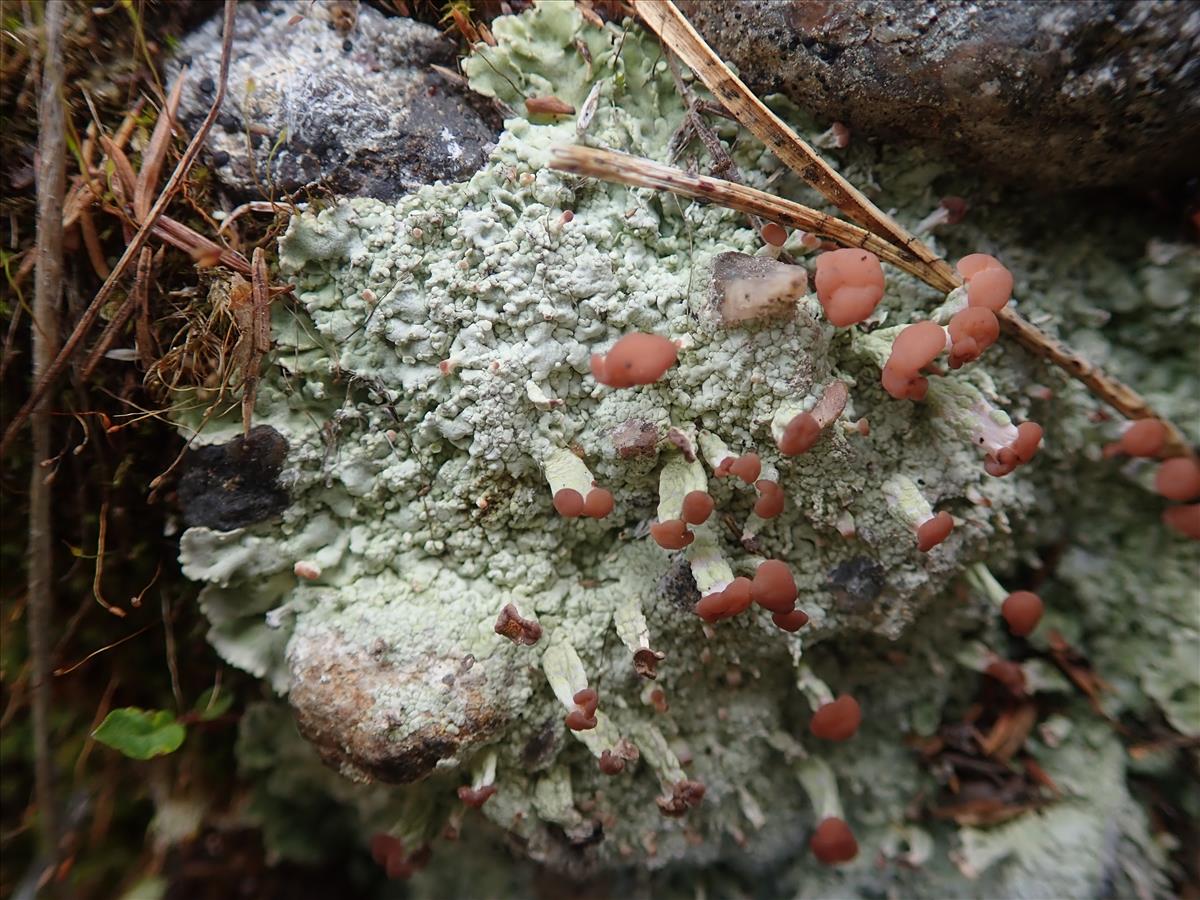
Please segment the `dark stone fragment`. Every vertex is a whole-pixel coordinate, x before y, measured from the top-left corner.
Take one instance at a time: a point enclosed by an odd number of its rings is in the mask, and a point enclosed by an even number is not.
[[[866,557],[856,557],[838,565],[830,572],[829,580],[824,586],[835,598],[839,605],[850,611],[862,611],[869,607],[880,595],[886,583],[884,569],[876,562]]]
[[[205,76],[198,84],[198,90],[202,93],[211,95],[215,90],[215,83],[213,78]],[[184,65],[191,65],[192,60],[191,56],[187,56]]]
[[[233,530],[271,518],[281,513],[290,502],[288,492],[276,483],[288,448],[286,440],[272,426],[260,425],[253,428],[248,435],[223,444],[206,446],[190,451],[184,461],[184,471],[177,489],[184,520],[189,527],[201,526],[223,531]]]
[[[230,160],[230,155],[224,151],[218,151],[212,155],[212,161],[214,166],[218,168],[222,167],[228,164]]]

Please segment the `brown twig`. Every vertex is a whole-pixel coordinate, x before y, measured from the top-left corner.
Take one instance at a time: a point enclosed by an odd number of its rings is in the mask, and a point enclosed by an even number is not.
[[[239,351],[243,387],[242,414],[244,436],[249,434],[253,411],[255,405],[262,358],[270,349],[270,293],[269,278],[263,249],[259,247],[254,249],[252,267],[253,271],[248,306],[234,306],[234,316],[240,332]]]
[[[692,175],[677,168],[618,152],[572,145],[560,145],[552,148],[550,166],[557,170],[637,187],[664,190],[760,217],[846,245],[867,249],[889,263],[910,272],[918,268],[919,262],[911,253],[895,246],[867,230],[825,213],[744,185],[709,176]]]
[[[160,599],[162,619],[164,630],[165,649],[173,694],[177,709],[183,711],[184,703],[179,672],[177,648],[173,628],[173,615],[166,591],[160,591]]]
[[[151,286],[153,282],[155,263],[161,261],[162,253],[161,248],[156,254],[150,254],[147,248],[143,248],[143,255],[139,262],[137,278],[137,289],[134,293],[136,302],[135,341],[136,350],[143,372],[148,372],[158,358],[158,348],[151,322]],[[146,263],[144,272],[142,262]]]
[[[120,280],[151,236],[155,224],[182,185],[201,150],[208,133],[217,117],[225,95],[230,61],[237,1],[225,0],[222,51],[218,82],[210,111],[193,137],[163,190],[134,235],[111,273],[80,318],[68,339],[32,389],[29,399],[18,411],[0,439],[0,455],[4,454],[16,434],[64,371]]]
[[[35,787],[41,850],[49,867],[55,867],[58,850],[58,814],[50,740],[50,629],[54,603],[54,582],[52,516],[52,487],[40,463],[50,457],[52,416],[48,396],[28,405],[32,416],[32,455],[31,462],[28,560],[28,636],[30,648]],[[39,117],[35,294],[32,321],[32,377],[36,383],[50,367],[58,344],[58,316],[62,298],[63,239],[63,208],[66,185],[65,112],[62,101],[63,79],[62,31],[66,4],[50,3],[44,10],[45,39]]]
[[[926,278],[927,270],[908,247],[891,244],[870,231],[809,207],[742,185],[707,176],[692,175],[677,168],[617,152],[573,145],[552,147],[550,164],[553,169],[636,187],[664,190],[760,217],[849,246],[870,250],[883,260],[941,289]],[[1045,334],[1008,307],[999,316],[1012,336],[1035,355],[1049,360],[1086,385],[1093,393],[1130,418],[1159,418],[1170,432],[1163,456],[1189,454],[1187,442],[1176,426],[1154,412],[1146,400],[1131,388],[1107,374],[1052,337]]]
[[[660,37],[666,47],[681,58],[740,123],[766,144],[785,164],[849,217],[894,245],[911,250],[919,265],[928,275],[927,282],[943,291],[953,290],[955,273],[948,264],[873,204],[829,165],[785,123],[765,106],[754,94],[719,58],[670,0],[633,0],[635,9],[644,22]]]
[[[108,502],[106,498],[102,503],[100,512],[94,574],[92,587],[93,591],[93,596],[97,603],[108,612],[120,618],[124,618],[127,614],[125,610],[112,604],[104,597],[102,587],[103,571],[106,549],[108,511]]]
[[[85,203],[80,205],[77,216],[79,227],[90,263],[97,276],[102,279],[107,278],[111,272],[104,255],[95,223],[92,217],[90,204]]]
[[[632,0],[641,19],[658,35],[667,49],[680,57],[698,76],[735,118],[769,147],[782,162],[847,215],[916,261],[904,269],[939,291],[948,292],[964,283],[958,273],[929,247],[880,210],[830,166],[817,153],[751,92],[699,35],[671,0]],[[1187,455],[1192,452],[1185,437],[1173,423],[1156,414],[1146,399],[1022,317],[1013,309],[1007,306],[997,314],[1005,331],[1030,352],[1053,363],[1087,386],[1095,395],[1130,419],[1157,418],[1167,426],[1168,434],[1163,456]]]
[[[148,290],[152,255],[150,248],[143,247],[133,285],[128,295],[106,327],[90,353],[81,370],[80,379],[85,382],[89,380],[117,337],[139,306],[141,294]]]
[[[143,155],[141,167],[137,176],[133,197],[134,215],[139,222],[144,221],[149,212],[151,197],[157,189],[174,125],[186,72],[185,68],[177,77],[171,93],[161,111],[150,140]]]

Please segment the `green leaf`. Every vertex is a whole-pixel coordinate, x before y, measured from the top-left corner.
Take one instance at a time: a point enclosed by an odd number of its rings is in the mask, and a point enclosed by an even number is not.
[[[173,714],[164,710],[146,710],[130,707],[112,710],[92,734],[93,738],[131,758],[144,760],[174,752],[180,747],[186,736],[185,728],[177,722]]]
[[[229,710],[233,701],[233,694],[228,690],[218,693],[216,688],[209,688],[201,694],[194,705],[193,710],[202,721],[209,721],[219,717]]]

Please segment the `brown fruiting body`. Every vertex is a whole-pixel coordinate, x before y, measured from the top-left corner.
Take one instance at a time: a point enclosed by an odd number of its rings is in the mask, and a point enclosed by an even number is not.
[[[882,384],[891,396],[897,399],[923,400],[928,388],[928,381],[919,374],[921,369],[929,364],[940,355],[945,348],[947,338],[945,330],[932,321],[920,321],[907,326],[899,333],[893,343],[890,355],[882,374]]]
[[[787,233],[784,227],[774,222],[766,222],[762,228],[761,233],[764,242],[774,247],[782,247],[787,238]]]
[[[743,455],[732,462],[728,468],[728,473],[740,478],[747,485],[753,484],[758,478],[761,472],[761,461],[758,454],[752,452]]]
[[[862,322],[872,314],[883,296],[885,284],[883,272],[878,257],[869,251],[856,248],[842,248],[820,254],[816,260],[815,285],[819,301],[829,322],[837,327],[845,327]]]
[[[597,381],[610,387],[621,388],[654,383],[659,380],[677,360],[678,349],[673,342],[658,335],[634,332],[619,339],[605,355],[593,355],[591,361],[593,375]]]
[[[657,665],[666,658],[666,653],[648,648],[642,648],[633,653],[633,666],[635,673],[642,677],[652,680],[657,678]]]
[[[565,518],[574,518],[583,514],[585,507],[584,498],[578,491],[568,488],[562,488],[553,495],[553,504],[557,512]]]
[[[763,519],[770,519],[779,515],[783,510],[785,503],[785,494],[775,481],[761,479],[755,482],[755,486],[760,495],[754,507],[754,513]]]
[[[803,412],[792,418],[786,427],[783,434],[778,442],[779,451],[786,456],[795,456],[806,452],[814,445],[821,435],[822,429],[813,416],[808,412]]]
[[[518,644],[529,646],[535,645],[542,635],[542,629],[539,623],[521,617],[515,606],[509,602],[501,611],[494,626],[494,631]]]
[[[668,550],[679,550],[691,544],[695,537],[693,533],[687,530],[685,522],[679,519],[672,519],[657,523],[651,523],[649,527],[651,537],[662,548]]]
[[[1153,458],[1159,454],[1166,442],[1168,433],[1166,426],[1158,419],[1142,419],[1130,424],[1118,441],[1111,443],[1104,448],[1104,455],[1108,457],[1119,454],[1143,458]]]
[[[1164,461],[1158,469],[1155,478],[1155,489],[1160,495],[1172,500],[1189,501],[1200,497],[1200,462],[1190,457],[1177,457]]]
[[[679,817],[685,814],[687,810],[699,805],[705,795],[706,789],[703,783],[691,780],[683,780],[672,785],[672,794],[668,797],[656,797],[656,803],[664,816],[673,817]]]
[[[1193,540],[1200,540],[1200,503],[1170,507],[1162,513],[1163,522],[1170,528],[1183,535]]]
[[[957,369],[966,363],[976,359],[992,344],[999,338],[1000,331],[999,322],[992,310],[984,307],[967,307],[954,315],[950,320],[947,329],[952,342],[948,361],[951,369]]]
[[[724,590],[712,592],[702,597],[694,606],[695,613],[710,624],[738,614],[746,610],[751,602],[752,582],[744,577],[737,577]]]
[[[1024,696],[1026,683],[1024,671],[1020,664],[1011,660],[995,659],[984,669],[984,674],[994,679],[1000,683],[1012,694],[1017,697]]]
[[[802,610],[797,609],[786,613],[772,613],[772,620],[777,627],[786,632],[793,633],[797,631],[809,622],[809,616]]]
[[[682,517],[684,522],[691,525],[699,525],[707,521],[714,508],[714,500],[706,491],[696,490],[688,493],[682,501]]]
[[[773,613],[790,613],[794,608],[797,595],[797,590],[792,572],[785,562],[778,560],[766,560],[758,566],[755,572],[751,588],[751,597],[754,602]]]
[[[834,865],[850,861],[858,855],[858,844],[847,824],[840,818],[828,817],[819,823],[810,841],[810,848],[815,857],[821,862],[828,865]]]
[[[476,789],[464,785],[457,788],[457,794],[460,800],[468,806],[477,809],[482,807],[497,791],[496,785],[486,785]]]
[[[601,772],[607,775],[616,775],[621,773],[625,767],[625,761],[608,750],[603,750],[598,761],[598,766]]]
[[[585,499],[582,511],[583,515],[591,518],[602,519],[611,513],[614,508],[614,499],[611,492],[603,488],[592,488]]]
[[[941,511],[921,524],[917,530],[918,551],[923,552],[928,552],[941,543],[947,538],[954,526],[953,518],[947,511]]]
[[[825,740],[838,741],[848,740],[855,734],[861,722],[862,716],[859,704],[853,697],[843,694],[833,701],[822,705],[814,713],[810,722],[810,729],[814,736]]]
[[[1037,422],[1024,422],[1017,429],[1018,433],[1012,444],[989,454],[985,460],[984,467],[988,474],[999,477],[1009,474],[1019,466],[1028,463],[1037,454],[1044,431]]]
[[[598,704],[598,694],[594,689],[586,688],[575,693],[572,699],[576,707],[565,718],[565,722],[568,728],[575,731],[589,730],[595,728],[597,724],[595,714]]]
[[[1044,609],[1044,604],[1039,596],[1029,591],[1016,591],[1008,595],[1002,603],[1001,611],[1010,631],[1014,635],[1022,637],[1029,635],[1035,630],[1042,616]]]
[[[788,423],[778,443],[781,454],[792,456],[807,452],[820,437],[821,433],[841,415],[845,408],[849,398],[849,390],[846,382],[835,380],[826,386],[820,397],[811,410],[798,414]]]

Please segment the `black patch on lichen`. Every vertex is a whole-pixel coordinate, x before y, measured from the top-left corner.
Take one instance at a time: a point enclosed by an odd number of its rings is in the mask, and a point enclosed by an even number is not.
[[[839,564],[831,572],[824,588],[834,595],[835,601],[846,610],[860,611],[869,606],[878,598],[886,583],[884,571],[880,564],[869,558],[860,556]]]
[[[205,446],[188,452],[184,462],[184,473],[178,485],[178,496],[185,522],[190,527],[202,526],[222,531],[229,531],[271,518],[281,513],[291,501],[287,492],[277,482],[288,447],[286,439],[270,425],[258,425],[247,434],[224,444]]]
[[[669,567],[658,582],[658,594],[673,605],[690,612],[700,598],[700,594],[687,559],[683,552],[672,555]]]
[[[545,768],[553,761],[558,744],[558,738],[561,731],[561,720],[555,719],[550,719],[543,725],[541,729],[529,738],[522,749],[521,754],[522,765],[527,772],[535,772]]]

